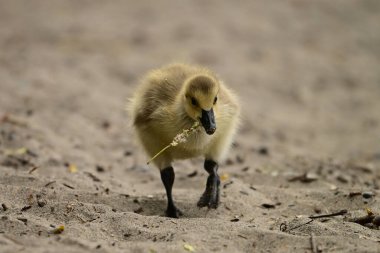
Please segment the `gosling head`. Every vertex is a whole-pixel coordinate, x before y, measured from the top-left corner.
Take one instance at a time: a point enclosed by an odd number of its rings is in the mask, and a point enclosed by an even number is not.
[[[212,135],[216,130],[215,113],[217,104],[219,88],[219,84],[217,80],[210,76],[202,75],[198,75],[191,78],[186,82],[185,87],[185,96],[184,98],[185,110],[189,117],[195,120],[199,120],[204,128],[207,134]]]

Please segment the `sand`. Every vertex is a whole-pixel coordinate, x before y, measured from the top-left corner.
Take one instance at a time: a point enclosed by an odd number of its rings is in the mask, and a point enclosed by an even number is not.
[[[379,216],[380,142],[380,2],[372,1],[187,1],[12,1],[0,1],[0,206],[0,252],[206,252],[314,252],[357,252],[380,252],[380,233],[375,224],[364,226],[348,220],[366,214],[366,207]],[[219,167],[223,178],[221,204],[217,210],[197,209],[196,204],[205,187],[206,178],[201,159],[174,163],[176,178],[173,192],[177,205],[185,214],[180,220],[163,217],[167,201],[158,171],[145,165],[147,158],[135,143],[130,120],[123,107],[145,71],[175,61],[201,64],[213,69],[239,96],[243,107],[242,125],[226,162]],[[333,213],[346,209],[346,214],[311,220],[308,216]]]

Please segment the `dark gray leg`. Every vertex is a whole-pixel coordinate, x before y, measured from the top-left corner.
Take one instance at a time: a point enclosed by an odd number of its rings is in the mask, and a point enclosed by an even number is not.
[[[166,213],[168,217],[177,218],[182,214],[180,210],[175,207],[172,195],[172,187],[174,183],[175,175],[173,168],[171,166],[161,170],[161,178],[166,190],[168,204]]]
[[[218,164],[215,161],[211,160],[205,160],[204,167],[205,169],[209,174],[207,181],[205,192],[203,194],[197,204],[199,208],[200,207],[204,207],[207,206],[208,208],[212,208],[216,209],[218,207],[219,203],[220,190],[219,189],[220,185],[220,181],[219,177],[217,173],[218,168]]]

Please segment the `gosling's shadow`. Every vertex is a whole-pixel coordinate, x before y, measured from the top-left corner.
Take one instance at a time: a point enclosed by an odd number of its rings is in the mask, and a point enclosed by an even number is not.
[[[176,206],[181,210],[183,214],[179,218],[200,218],[211,217],[216,216],[216,211],[212,209],[211,211],[207,208],[201,208],[197,207],[197,201],[192,199],[192,202],[184,201],[177,199],[176,202]],[[159,216],[166,217],[165,213],[167,205],[167,201],[163,199],[147,198],[143,198],[145,199],[140,199],[139,204],[141,208],[138,213],[138,214],[146,216]]]

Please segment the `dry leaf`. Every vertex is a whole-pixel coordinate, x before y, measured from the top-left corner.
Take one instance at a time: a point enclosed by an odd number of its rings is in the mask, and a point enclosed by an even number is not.
[[[68,168],[69,172],[72,173],[76,173],[78,171],[76,166],[72,164],[70,164]]]
[[[28,149],[24,147],[20,147],[22,148],[14,149],[15,150],[11,149],[5,150],[5,155],[9,156],[12,155],[22,155],[27,153]]]
[[[185,250],[189,251],[190,252],[195,252],[195,250],[193,246],[189,244],[185,243],[187,244],[183,244],[185,245],[183,246]]]
[[[56,228],[52,231],[54,234],[61,234],[64,230],[65,229],[64,225],[62,225]]]
[[[15,151],[15,154],[19,155],[26,154],[28,150],[26,149],[28,148],[23,147],[18,149]]]
[[[220,177],[220,179],[222,182],[228,180],[229,178],[229,174],[227,173],[223,173]]]
[[[367,215],[370,216],[374,216],[374,214],[370,208],[366,208]]]

